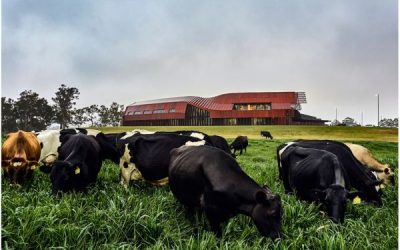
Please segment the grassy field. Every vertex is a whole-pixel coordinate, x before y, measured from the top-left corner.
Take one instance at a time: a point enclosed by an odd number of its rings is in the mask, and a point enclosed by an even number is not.
[[[226,138],[234,138],[238,135],[245,135],[252,139],[261,139],[260,131],[265,130],[270,131],[274,138],[275,139],[289,140],[290,139],[321,139],[366,141],[377,141],[398,142],[398,128],[362,127],[316,126],[199,126],[181,127],[177,126],[161,127],[148,127],[144,126],[138,127],[133,127],[125,126],[123,127],[112,127],[96,128],[106,132],[130,131],[137,128],[153,131],[167,131],[192,130],[201,131],[210,135],[215,134],[223,136]]]
[[[288,139],[307,138],[324,138],[345,140],[357,142],[369,148],[380,161],[390,164],[398,175],[398,144],[391,141],[397,141],[397,130],[368,128],[364,131],[348,130],[331,131],[335,136],[329,133],[329,127],[282,127],[266,126],[264,127],[242,127],[162,128],[162,130],[197,129],[212,134],[221,134],[231,139],[238,134],[246,134],[252,138],[247,153],[237,158],[244,171],[261,184],[267,183],[273,191],[281,194],[284,210],[282,225],[285,237],[274,241],[261,237],[250,218],[240,215],[233,218],[223,226],[223,237],[219,242],[210,231],[205,218],[200,212],[193,218],[187,219],[184,208],[175,200],[168,187],[154,187],[144,183],[133,183],[126,192],[118,182],[118,166],[110,162],[104,163],[97,182],[87,194],[69,193],[60,198],[50,196],[51,183],[47,175],[37,172],[30,186],[19,190],[9,187],[7,180],[2,180],[2,249],[52,248],[63,249],[214,249],[357,249],[398,249],[398,198],[397,185],[387,187],[384,191],[383,199],[384,205],[380,208],[367,204],[354,205],[349,202],[344,225],[334,225],[316,204],[301,202],[291,195],[284,194],[282,185],[278,178],[275,150],[277,146]],[[275,138],[271,141],[260,138],[258,134],[262,128],[271,131]],[[313,131],[316,129],[321,134],[295,134],[304,131]],[[117,129],[107,128],[103,131],[109,131]]]

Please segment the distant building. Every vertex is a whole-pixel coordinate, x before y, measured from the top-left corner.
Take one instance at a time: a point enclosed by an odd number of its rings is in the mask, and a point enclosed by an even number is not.
[[[301,108],[301,104],[306,103],[306,97],[304,92],[249,92],[247,93],[230,93],[208,98],[189,96],[161,99],[137,102],[127,106],[124,114],[122,124],[126,126],[130,125],[139,126],[192,126],[225,125],[323,125],[328,121],[300,113]]]

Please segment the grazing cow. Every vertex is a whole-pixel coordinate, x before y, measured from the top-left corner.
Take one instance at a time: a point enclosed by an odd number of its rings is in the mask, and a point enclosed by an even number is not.
[[[38,164],[39,159],[41,150],[40,145],[34,133],[20,130],[16,132],[8,134],[6,139],[2,146],[2,167],[4,171],[5,177],[8,177],[12,185],[21,185],[27,180],[31,179],[34,170]]]
[[[118,143],[119,140],[127,134],[127,132],[123,132],[119,133],[110,133],[104,134],[107,141],[107,142],[116,147]]]
[[[53,162],[58,159],[58,152],[61,145],[65,142],[65,138],[72,134],[76,134],[81,133],[86,135],[90,135],[94,136],[99,143],[101,147],[102,153],[101,151],[102,160],[109,159],[116,163],[120,162],[119,161],[119,156],[118,152],[116,148],[113,144],[109,143],[107,138],[101,131],[92,129],[82,129],[80,128],[76,129],[50,130],[42,131],[36,134],[42,148],[40,160],[43,164],[40,166],[40,170],[45,173],[51,173],[51,167]]]
[[[270,132],[268,131],[261,131],[260,134],[261,136],[267,138],[265,139],[270,138],[272,141],[273,138]]]
[[[216,135],[211,135],[213,136],[209,136],[211,143],[211,145],[222,150],[223,151],[227,153],[233,157],[236,158],[235,154],[232,153],[229,147],[229,145],[226,139],[220,136]]]
[[[280,237],[281,233],[281,219],[283,211],[280,196],[273,194],[268,187],[261,187],[243,171],[235,160],[228,154],[214,147],[204,146],[195,147],[191,146],[183,146],[171,151],[171,157],[169,173],[169,179],[171,191],[177,199],[189,209],[199,208],[205,211],[212,230],[219,238],[222,234],[220,224],[232,217],[238,214],[243,214],[251,217],[254,223],[262,235],[267,237],[274,238]]]
[[[379,162],[375,159],[370,151],[366,148],[360,145],[356,144],[349,143],[345,143],[345,145],[349,147],[356,159],[369,168],[374,171],[376,171],[377,177],[382,180],[384,184],[394,184],[395,179],[394,176],[394,172],[393,172],[388,164],[383,164]]]
[[[230,148],[234,150],[233,154],[235,155],[236,151],[236,150],[240,150],[240,155],[242,154],[243,148],[246,153],[246,149],[248,145],[248,140],[247,136],[239,136],[231,143]]]
[[[361,164],[353,155],[350,150],[347,146],[340,142],[327,140],[298,140],[300,141],[291,142],[286,145],[291,144],[299,146],[305,148],[312,148],[316,149],[325,150],[334,154],[335,154],[343,166],[349,177],[351,186],[361,192],[365,194],[366,201],[371,202],[377,205],[382,205],[381,195],[382,193],[378,186],[383,182],[378,180],[371,170]],[[285,145],[278,146],[278,155],[280,155],[282,150],[284,149]]]
[[[96,181],[102,163],[100,154],[101,148],[99,144],[95,138],[81,133],[67,135],[64,142],[59,149],[59,158],[52,164],[50,176],[52,184],[52,194],[58,194],[59,192],[78,191],[85,191],[88,185]]]
[[[126,188],[128,187],[130,180],[139,180],[143,179],[155,185],[164,185],[168,183],[169,152],[173,149],[185,145],[206,145],[205,141],[194,137],[172,134],[137,134],[124,137],[118,142],[118,148],[120,155],[120,160],[119,164],[120,168],[120,183]]]
[[[328,215],[335,223],[343,223],[347,201],[347,199],[352,199],[357,195],[362,195],[359,193],[349,193],[351,186],[347,173],[344,169],[342,164],[336,155],[327,151],[311,148],[304,148],[293,144],[287,146],[280,151],[278,162],[280,177],[283,181],[286,192],[292,192],[296,191],[296,195],[301,199],[309,201],[318,201],[322,203],[327,207]]]

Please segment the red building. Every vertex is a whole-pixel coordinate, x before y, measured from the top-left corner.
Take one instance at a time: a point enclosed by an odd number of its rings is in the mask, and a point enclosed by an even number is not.
[[[306,103],[306,97],[304,92],[250,92],[246,93],[231,93],[219,95],[214,97],[206,98],[191,96],[168,98],[138,102],[133,103],[126,108],[123,118],[123,125],[162,126],[186,126],[197,125],[201,126],[210,125],[323,125],[328,121],[315,118],[312,116],[300,114],[301,104]]]

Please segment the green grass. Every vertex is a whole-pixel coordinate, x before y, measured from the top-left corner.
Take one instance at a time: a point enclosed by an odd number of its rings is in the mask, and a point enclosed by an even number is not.
[[[167,131],[190,130],[195,130],[204,132],[210,135],[217,134],[229,138],[234,138],[239,135],[245,135],[252,139],[263,139],[260,135],[260,131],[265,130],[270,131],[274,138],[275,139],[289,140],[292,139],[320,139],[343,140],[368,141],[379,141],[398,142],[398,128],[362,127],[326,126],[192,126],[188,127],[176,126],[159,127],[153,126],[147,126],[136,127],[124,126],[122,127],[107,127],[97,128],[106,133],[111,132],[115,132],[130,131],[137,128],[153,131]]]
[[[384,206],[379,208],[368,204],[354,205],[348,204],[344,225],[334,225],[317,205],[298,201],[295,196],[284,194],[283,187],[278,177],[275,155],[276,146],[286,140],[251,139],[247,153],[237,158],[243,169],[260,184],[267,183],[273,191],[281,194],[284,209],[283,222],[284,238],[273,241],[267,238],[262,238],[249,217],[240,215],[233,218],[223,226],[223,237],[220,241],[210,232],[204,214],[198,213],[192,218],[187,218],[184,208],[174,198],[168,187],[154,187],[144,183],[133,183],[126,192],[118,182],[118,166],[110,162],[104,163],[97,182],[87,193],[69,193],[60,198],[50,196],[51,184],[48,176],[40,172],[36,172],[31,186],[18,190],[9,186],[7,180],[2,181],[2,249],[50,248],[65,249],[214,249],[335,249],[397,249],[398,219],[397,185],[385,188],[383,198]],[[397,143],[360,141],[359,143],[369,148],[380,161],[390,163],[397,176],[398,172]],[[243,130],[239,126],[236,132]],[[215,130],[211,134],[218,134]]]

